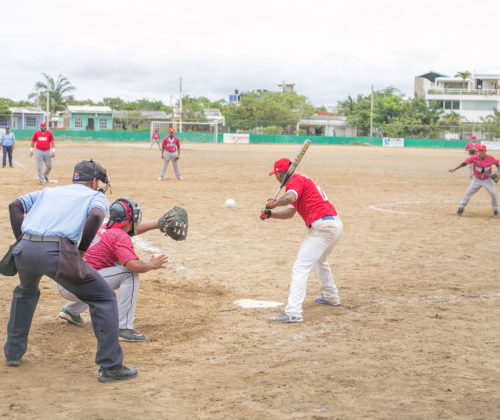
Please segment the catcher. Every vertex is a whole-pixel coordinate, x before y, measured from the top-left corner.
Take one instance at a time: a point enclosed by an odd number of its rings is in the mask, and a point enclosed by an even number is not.
[[[131,237],[158,228],[167,235],[176,240],[186,239],[187,231],[187,212],[183,209],[176,206],[157,221],[141,223],[142,212],[137,203],[129,198],[120,198],[111,205],[109,210],[110,216],[109,221],[101,227],[85,255],[85,260],[95,269],[99,272],[112,289],[118,289],[119,335],[119,340],[138,342],[146,341],[147,337],[134,331],[134,322],[139,283],[138,274],[163,268],[168,261],[167,255],[152,256],[148,262],[142,261],[135,253]],[[83,325],[83,320],[80,316],[89,306],[82,302],[73,294],[59,285],[58,288],[61,295],[71,301],[64,306],[59,315],[63,319],[74,325]]]
[[[448,171],[452,173],[458,169],[471,164],[473,169],[473,173],[474,177],[469,187],[461,201],[456,214],[461,217],[465,208],[472,197],[476,193],[483,187],[487,190],[490,195],[493,212],[494,217],[498,217],[498,201],[494,183],[498,182],[499,176],[498,171],[500,167],[500,162],[491,155],[486,154],[487,149],[485,145],[480,145],[478,148],[478,154],[471,156],[455,168]],[[492,165],[496,165],[497,169],[497,173],[492,173]]]

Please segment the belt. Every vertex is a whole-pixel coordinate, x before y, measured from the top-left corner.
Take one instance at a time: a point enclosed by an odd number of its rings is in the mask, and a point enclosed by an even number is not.
[[[41,242],[49,241],[54,242],[59,242],[60,237],[58,236],[43,236],[30,234],[24,233],[21,238],[22,239],[30,241]]]
[[[319,220],[333,220],[336,218],[333,216],[325,216],[319,219],[316,219],[313,223]],[[311,223],[308,227],[310,228],[312,225]]]

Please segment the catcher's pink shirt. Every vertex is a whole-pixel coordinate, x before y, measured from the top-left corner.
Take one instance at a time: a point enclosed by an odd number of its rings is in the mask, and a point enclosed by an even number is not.
[[[298,198],[293,204],[293,206],[305,222],[306,226],[310,226],[312,222],[326,216],[337,216],[337,213],[334,207],[328,200],[326,195],[316,183],[306,176],[301,174],[296,173],[291,176],[286,186],[286,191],[294,191]]]
[[[92,267],[98,271],[104,268],[110,267],[119,262],[124,265],[131,260],[138,260],[139,258],[135,253],[131,237],[125,231],[120,228],[112,228],[108,229],[101,227],[97,233],[95,238],[85,255],[85,259]]]
[[[472,142],[467,143],[466,147],[465,145],[465,150],[468,151],[472,148],[476,149],[476,154],[477,152],[477,150],[480,145],[478,142],[470,141]]]
[[[477,155],[473,155],[465,160],[465,164],[473,164],[473,173],[474,177],[481,179],[487,179],[491,174],[491,166],[500,164],[499,160],[495,159],[492,155],[486,155],[484,160],[481,159],[478,154]]]

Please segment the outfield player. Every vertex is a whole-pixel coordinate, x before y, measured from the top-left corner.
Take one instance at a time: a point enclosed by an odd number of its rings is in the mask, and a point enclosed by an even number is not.
[[[15,367],[21,364],[21,360],[27,349],[29,331],[40,295],[39,282],[43,275],[50,277],[89,305],[93,329],[98,342],[95,362],[100,366],[98,379],[102,382],[130,379],[137,376],[137,370],[123,365],[123,355],[118,336],[118,312],[115,294],[99,273],[87,264],[82,258],[92,241],[108,209],[108,201],[104,194],[109,184],[109,178],[105,169],[94,161],[82,161],[75,166],[73,174],[73,184],[55,188],[46,188],[23,195],[9,204],[9,210],[12,229],[18,242],[13,249],[13,253],[20,284],[14,289],[7,331],[7,341],[4,347],[7,366]],[[103,182],[106,188],[99,188],[99,182]]]
[[[48,176],[52,167],[52,158],[55,157],[55,149],[54,138],[51,132],[47,128],[46,122],[41,122],[40,129],[35,132],[32,139],[29,157],[32,157],[34,149],[36,149],[36,153],[35,158],[38,171],[39,185],[49,181]],[[44,164],[46,168],[44,172],[43,170]]]
[[[85,260],[101,275],[111,288],[118,291],[119,334],[120,340],[137,342],[146,341],[146,336],[133,331],[134,322],[139,283],[138,274],[162,268],[169,258],[164,255],[154,256],[147,262],[142,261],[135,253],[131,238],[135,235],[159,228],[158,221],[152,222],[140,223],[142,214],[141,210],[135,201],[129,198],[120,198],[111,205],[109,210],[110,216],[109,221],[99,229],[85,256]],[[65,305],[59,316],[72,324],[80,325],[84,322],[80,316],[89,306],[80,300],[73,294],[58,284],[60,294],[71,302]]]
[[[174,168],[175,175],[178,180],[182,179],[177,163],[180,158],[180,143],[178,138],[174,135],[175,131],[174,128],[169,128],[169,135],[163,139],[162,146],[162,153],[161,157],[164,161],[164,163],[160,175],[158,179],[161,180],[164,178],[168,164],[171,161]]]
[[[159,149],[162,150],[161,146],[160,133],[158,132],[158,128],[155,128],[154,132],[152,135],[150,146],[149,150],[150,149],[151,151],[152,145],[156,143]]]
[[[283,314],[270,318],[270,322],[281,323],[298,323],[303,322],[302,313],[302,306],[305,298],[307,282],[310,271],[314,266],[322,295],[314,300],[318,303],[334,306],[340,306],[340,300],[337,287],[334,282],[332,272],[327,259],[333,250],[343,231],[343,225],[334,207],[328,200],[327,196],[319,186],[305,175],[294,173],[286,184],[286,193],[276,201],[270,199],[265,209],[261,211],[260,219],[288,219],[294,216],[296,212],[302,217],[308,230],[308,235],[302,243],[292,270],[292,278],[287,305]],[[270,176],[274,174],[278,182],[282,182],[291,163],[289,159],[284,158],[275,162],[273,171],[269,173]],[[279,211],[271,212],[275,207],[287,207]]]
[[[465,151],[467,151],[471,156],[476,155],[480,145],[477,141],[477,137],[472,135],[471,140],[465,147]],[[469,163],[469,176],[472,180],[473,176],[473,165]]]
[[[492,166],[495,165],[498,171],[500,163],[497,159],[492,156],[487,154],[487,149],[485,145],[480,145],[478,149],[478,154],[471,156],[455,168],[448,171],[452,173],[458,169],[472,163],[474,178],[461,201],[458,208],[457,215],[461,216],[465,208],[473,195],[479,191],[481,187],[484,187],[488,192],[490,194],[494,217],[498,217],[498,201],[495,189],[495,185],[493,181],[490,177],[492,173]]]

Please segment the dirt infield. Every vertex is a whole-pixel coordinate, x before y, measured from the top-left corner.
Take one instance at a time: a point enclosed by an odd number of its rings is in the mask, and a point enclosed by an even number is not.
[[[96,343],[87,314],[83,328],[69,326],[57,316],[64,303],[51,279],[42,278],[40,299],[31,330],[28,350],[19,368],[9,368],[0,362],[0,417],[12,419],[265,419],[500,419],[500,219],[493,219],[489,197],[484,189],[475,195],[462,218],[455,215],[458,203],[469,183],[467,167],[451,175],[447,171],[467,156],[460,150],[393,149],[357,146],[314,146],[314,141],[298,169],[318,182],[336,207],[344,223],[344,233],[330,259],[342,301],[339,309],[313,303],[319,289],[313,272],[309,280],[302,325],[271,325],[266,320],[283,309],[242,309],[232,302],[245,298],[286,302],[292,264],[306,231],[299,215],[288,221],[260,221],[258,214],[265,200],[277,190],[276,179],[267,176],[275,159],[296,156],[298,145],[239,145],[183,144],[180,168],[184,180],[176,181],[171,165],[163,182],[157,180],[161,167],[159,152],[145,144],[115,143],[58,143],[52,176],[61,185],[69,183],[75,162],[93,157],[107,166],[112,182],[111,201],[125,195],[136,199],[143,210],[143,220],[154,220],[174,204],[187,208],[191,227],[186,242],[174,242],[157,231],[142,234],[136,250],[143,259],[151,256],[148,246],[166,252],[172,259],[165,270],[142,274],[135,328],[149,337],[147,343],[124,343],[125,363],[140,370],[136,379],[122,383],[99,384],[94,360]],[[6,205],[19,195],[40,188],[35,177],[34,161],[28,158],[28,143],[20,143],[15,151],[16,168],[1,169],[0,248],[2,255],[13,240]],[[0,332],[4,343],[12,292],[18,277],[0,277]],[[226,198],[234,198],[237,207],[230,209],[223,207]]]

